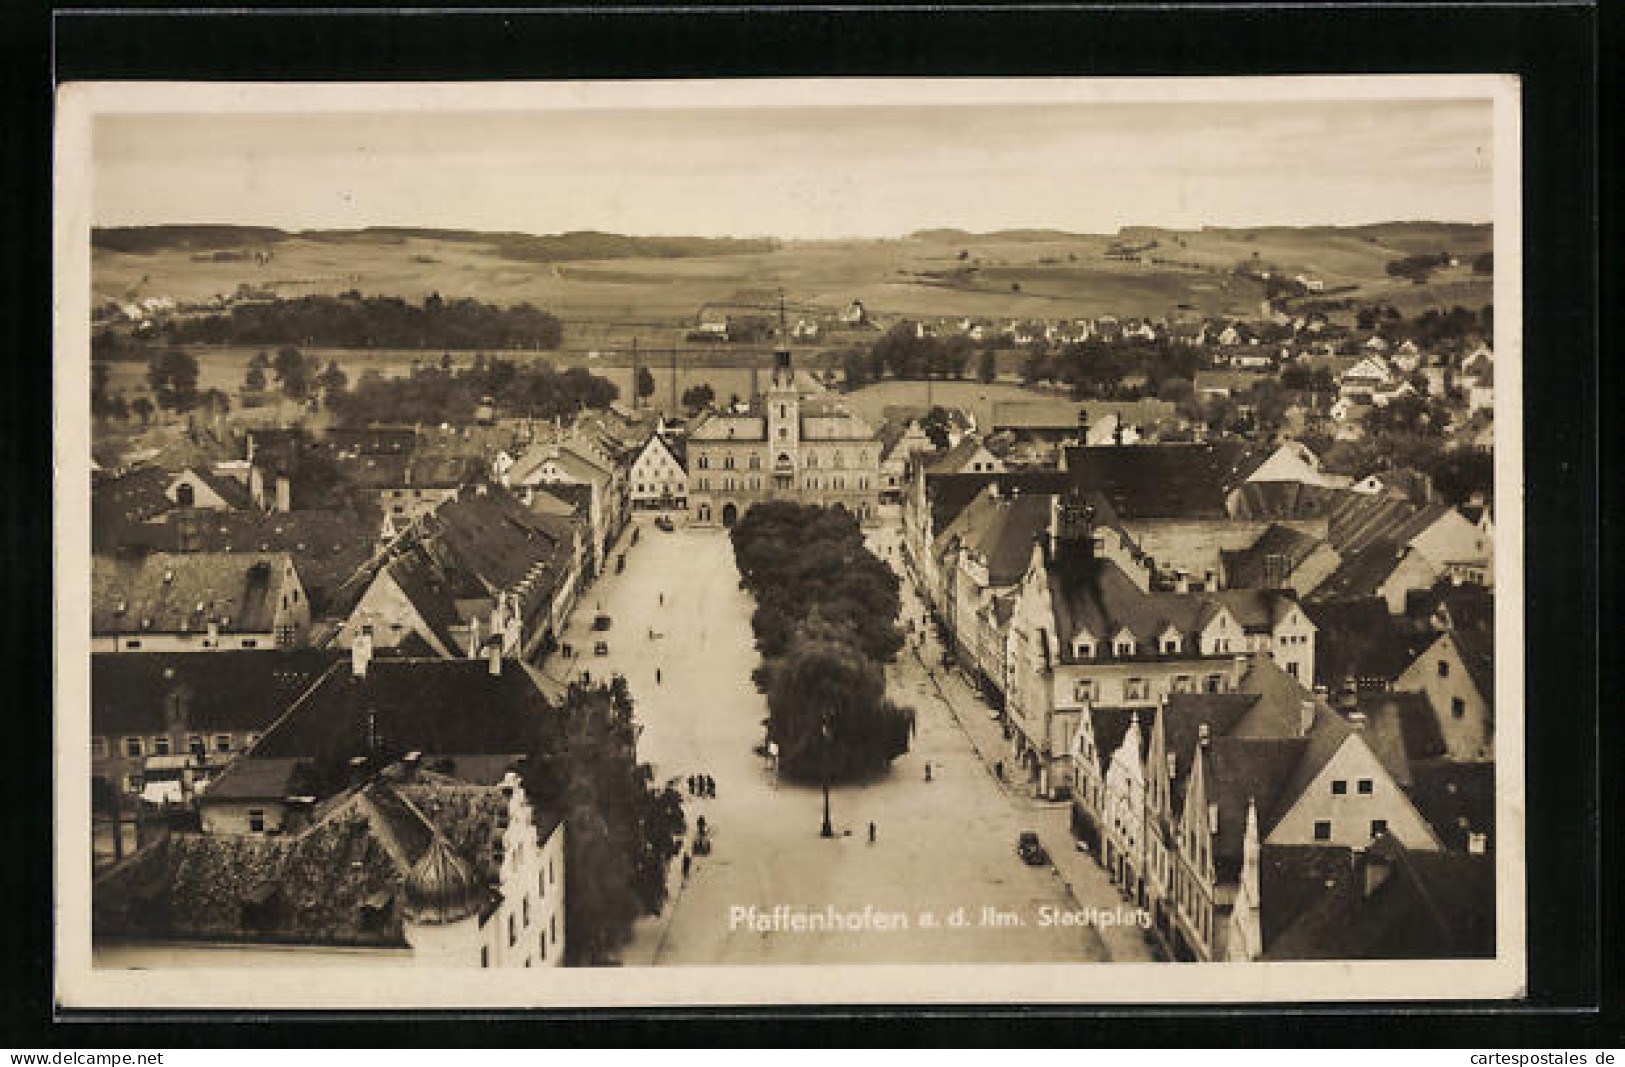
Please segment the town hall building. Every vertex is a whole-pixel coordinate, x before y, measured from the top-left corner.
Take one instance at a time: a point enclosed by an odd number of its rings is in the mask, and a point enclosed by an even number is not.
[[[713,412],[692,430],[688,445],[689,510],[693,523],[732,525],[754,504],[774,499],[829,506],[842,505],[864,522],[875,520],[882,490],[881,463],[882,440],[875,429],[828,397],[802,396],[788,350],[775,352],[775,363],[767,389],[753,398],[747,413]]]

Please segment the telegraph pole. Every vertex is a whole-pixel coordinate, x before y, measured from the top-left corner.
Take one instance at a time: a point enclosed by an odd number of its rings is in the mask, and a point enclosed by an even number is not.
[[[634,412],[640,408],[639,368],[638,338],[634,336],[631,343],[632,365],[632,380],[633,408]]]

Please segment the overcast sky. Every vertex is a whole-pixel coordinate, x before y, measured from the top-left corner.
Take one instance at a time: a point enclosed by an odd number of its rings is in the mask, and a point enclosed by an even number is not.
[[[98,225],[210,222],[269,225],[292,229],[402,225],[548,233],[587,229],[632,233],[800,237],[893,236],[932,226],[980,231],[1025,226],[1108,233],[1124,225],[1350,224],[1390,220],[1490,221],[1492,110],[1489,101],[1388,100],[1240,103],[769,107],[288,114],[101,115],[93,127],[93,214]]]

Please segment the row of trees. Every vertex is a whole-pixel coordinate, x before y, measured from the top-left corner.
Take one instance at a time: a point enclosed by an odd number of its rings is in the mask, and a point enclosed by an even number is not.
[[[781,771],[792,776],[844,778],[876,772],[907,751],[914,713],[886,698],[884,665],[893,660],[904,642],[896,624],[900,603],[898,577],[865,546],[858,520],[844,509],[775,501],[753,506],[732,530],[736,562],[744,583],[759,601],[752,622],[763,663],[755,673],[757,684],[769,697],[768,739],[778,745]]]
[[[548,349],[556,348],[562,337],[562,325],[556,317],[525,302],[504,308],[469,298],[448,301],[432,293],[419,306],[397,297],[364,297],[354,292],[339,297],[318,295],[235,306],[226,314],[167,319],[159,329],[169,341],[218,344],[297,344],[360,348]]]
[[[510,360],[480,356],[471,368],[451,369],[448,362],[416,368],[410,376],[387,378],[372,369],[363,374],[351,390],[328,394],[328,405],[342,424],[468,422],[483,400],[489,397],[505,410],[541,419],[570,416],[585,408],[604,408],[619,397],[617,385],[578,366],[560,371],[543,361],[520,365]]]

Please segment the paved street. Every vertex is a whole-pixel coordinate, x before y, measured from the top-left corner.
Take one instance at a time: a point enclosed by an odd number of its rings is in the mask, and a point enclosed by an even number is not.
[[[1019,831],[1036,828],[1052,839],[1050,811],[1004,794],[922,667],[910,656],[891,671],[893,696],[919,711],[913,750],[876,781],[838,786],[832,794],[836,839],[820,839],[821,794],[817,786],[778,782],[767,760],[755,754],[767,708],[749,678],[758,661],[749,623],[753,602],[739,587],[726,532],[682,527],[664,534],[644,519],[639,545],[628,549],[625,574],[609,573],[584,597],[565,639],[587,654],[573,663],[597,676],[623,672],[632,686],[644,731],[639,750],[655,767],[657,781],[703,771],[716,778],[718,798],[688,801],[691,819],[702,814],[713,829],[714,852],[696,859],[687,883],[673,871],[674,901],[662,916],[640,922],[622,959],[626,965],[751,963],[1092,961],[1118,956],[1116,932],[1083,925],[1043,925],[1043,912],[1070,913],[1080,907],[1055,869],[1021,864],[1013,849]],[[871,909],[860,929],[792,930],[796,918],[824,921],[827,907],[845,917]],[[588,626],[600,607],[614,618],[606,657],[592,657]],[[1114,910],[1119,900],[1109,887],[1081,903]],[[753,907],[766,930],[755,927],[743,910]],[[878,841],[868,842],[869,821],[876,822]],[[934,781],[923,779],[929,761]]]

